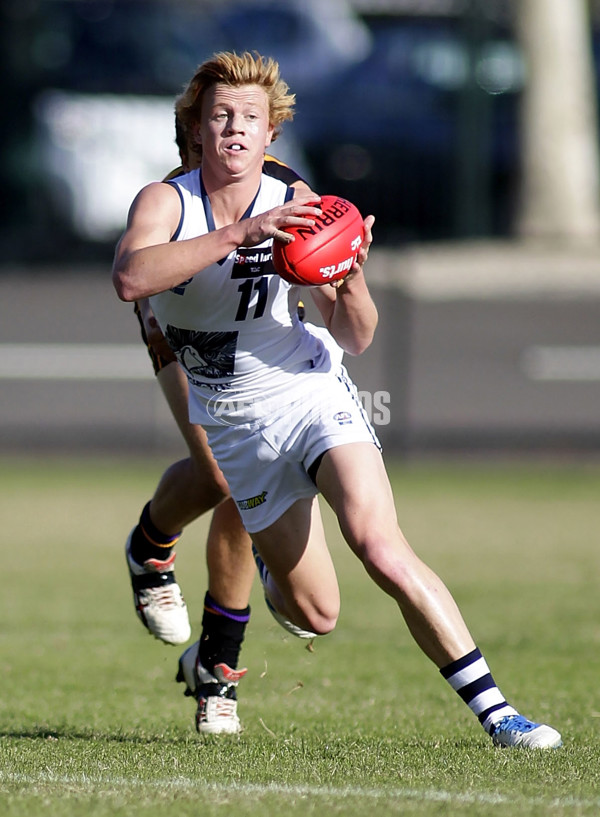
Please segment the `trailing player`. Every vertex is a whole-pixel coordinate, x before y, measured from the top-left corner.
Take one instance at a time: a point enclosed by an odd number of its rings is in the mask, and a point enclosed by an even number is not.
[[[202,147],[202,167],[169,184],[150,184],[139,193],[131,206],[127,226],[116,251],[112,277],[119,297],[127,301],[149,296],[160,325],[188,377],[190,420],[202,425],[257,551],[257,565],[268,600],[278,613],[301,627],[323,635],[334,628],[339,612],[339,588],[322,527],[317,496],[320,492],[336,514],[344,538],[373,581],[394,600],[415,642],[469,707],[497,746],[553,748],[562,744],[556,729],[526,719],[503,697],[448,588],[415,553],[398,527],[394,499],[376,436],[358,400],[355,387],[319,338],[307,331],[294,312],[301,291],[274,274],[269,255],[273,240],[290,241],[286,227],[314,225],[323,215],[314,196],[295,193],[284,184],[262,174],[263,154],[285,121],[291,119],[294,99],[280,76],[277,63],[260,55],[220,53],[200,66],[175,106],[188,139]],[[345,352],[358,355],[372,343],[378,313],[368,290],[364,272],[372,237],[373,216],[365,218],[365,240],[352,271],[339,287],[325,286],[310,290],[328,330]],[[246,262],[250,256],[257,261],[251,272]]]

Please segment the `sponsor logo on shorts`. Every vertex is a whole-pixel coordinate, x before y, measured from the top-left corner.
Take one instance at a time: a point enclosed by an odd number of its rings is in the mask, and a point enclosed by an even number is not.
[[[263,504],[266,502],[266,498],[268,491],[263,491],[262,493],[256,496],[246,499],[237,501],[240,510],[250,510]]]
[[[339,425],[350,424],[353,422],[351,413],[347,411],[340,411],[333,415],[333,419],[337,421]]]

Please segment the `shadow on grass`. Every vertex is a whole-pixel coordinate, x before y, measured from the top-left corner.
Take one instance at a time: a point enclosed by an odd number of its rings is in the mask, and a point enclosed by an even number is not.
[[[224,737],[229,747],[237,745],[259,747],[279,745],[285,752],[322,753],[331,757],[339,755],[346,757],[355,753],[359,755],[365,751],[435,753],[444,749],[469,752],[487,749],[488,741],[478,734],[470,737],[450,739],[417,739],[410,737],[368,735],[356,736],[326,733],[322,735],[294,732],[276,737],[246,732],[240,735],[199,735],[194,732],[179,735],[160,732],[149,732],[143,729],[127,732],[119,732],[90,729],[81,730],[63,726],[38,726],[27,729],[0,729],[0,739],[35,740],[50,742],[63,740],[103,742],[107,743],[139,745],[152,745],[160,741],[161,746],[185,746],[192,745],[203,746],[215,744],[223,746]],[[499,751],[489,741],[489,747],[494,753]]]
[[[109,742],[127,744],[148,745],[160,740],[161,744],[175,746],[198,742],[198,736],[194,734],[175,736],[162,733],[144,733],[143,731],[127,733],[111,732],[105,732],[91,729],[87,730],[79,730],[66,727],[40,727],[19,730],[0,729],[0,739],[5,738],[51,741],[66,740],[77,740]],[[204,743],[207,738],[203,738]]]

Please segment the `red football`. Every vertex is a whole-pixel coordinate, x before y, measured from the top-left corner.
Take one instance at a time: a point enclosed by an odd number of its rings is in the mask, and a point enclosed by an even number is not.
[[[315,218],[315,226],[297,227],[288,227],[285,231],[295,235],[295,240],[287,245],[274,239],[272,254],[274,268],[280,276],[290,283],[300,285],[319,286],[344,278],[352,268],[364,239],[364,230],[363,219],[358,209],[350,202],[343,198],[331,195],[321,196],[322,214]]]

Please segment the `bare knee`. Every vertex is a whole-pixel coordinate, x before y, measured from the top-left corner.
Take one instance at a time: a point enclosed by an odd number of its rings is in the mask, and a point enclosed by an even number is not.
[[[299,627],[319,635],[329,634],[336,626],[340,610],[339,593],[330,593],[327,597],[317,598],[296,592],[286,596],[275,586],[269,583],[269,600],[279,612]]]
[[[190,467],[193,490],[195,495],[198,499],[198,503],[206,510],[216,507],[218,505],[229,496],[229,487],[224,477],[221,472],[216,466],[212,468],[207,468],[205,463],[198,463],[195,459],[190,459]]]
[[[297,596],[291,600],[291,619],[298,625],[319,635],[324,635],[331,632],[336,626],[340,610],[340,604],[339,593],[332,593],[319,598],[312,596]]]
[[[203,502],[209,509],[214,508],[229,496],[227,485],[224,487],[215,481],[204,482],[202,488],[202,494]]]
[[[337,623],[339,612],[339,606],[338,609],[322,607],[317,608],[313,606],[308,609],[304,609],[302,619],[298,623],[304,628],[318,635],[325,635],[333,631]]]
[[[310,618],[311,625],[310,629],[320,635],[323,635],[333,631],[337,623],[340,609],[338,604],[329,604],[327,605],[322,605],[317,608],[313,607]]]

